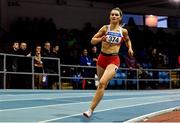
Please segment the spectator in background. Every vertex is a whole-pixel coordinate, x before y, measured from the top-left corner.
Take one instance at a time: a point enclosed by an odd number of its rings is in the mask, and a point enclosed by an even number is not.
[[[125,59],[125,62],[127,66],[129,69],[127,72],[127,79],[131,79],[127,81],[127,85],[128,84],[130,89],[133,89],[135,84],[136,84],[136,80],[134,79],[137,79],[137,72],[136,74],[137,71],[135,70],[140,68],[140,64],[139,64],[134,56],[131,56],[127,55]]]
[[[50,57],[51,55],[51,45],[50,41],[46,41],[44,44],[44,48],[42,54],[44,57]]]
[[[60,54],[59,50],[60,52],[59,45],[55,45],[53,48],[51,55],[51,57],[56,58],[60,58]],[[56,74],[58,74],[58,60],[53,60],[52,66]]]
[[[156,48],[153,48],[151,52],[151,56],[150,57],[152,65],[153,70],[154,69],[157,69],[158,59],[158,53]]]
[[[7,71],[13,72],[17,72],[18,70],[18,58],[15,56],[7,56],[6,63],[6,67]],[[12,74],[11,75],[10,74],[8,78],[7,76],[7,88],[15,88],[16,86],[17,79],[16,75]],[[12,54],[16,55],[18,54],[19,46],[19,42],[17,41],[13,41],[13,42],[10,48],[7,52],[8,54]]]
[[[160,58],[159,57],[158,52],[156,48],[153,48],[151,54],[150,58],[151,60],[152,65],[152,69],[158,69],[158,68],[159,64],[158,66]],[[156,79],[159,79],[159,75],[158,77],[159,73],[157,70],[153,70],[153,77],[154,81],[150,83],[152,84],[150,85],[152,89],[156,89],[159,84],[158,80]]]
[[[89,54],[88,55],[88,51],[85,47],[82,52],[82,55],[80,57],[80,65],[85,66],[92,66],[93,65],[93,61]],[[82,76],[85,77],[90,77],[90,78],[94,77],[94,75],[92,71],[92,68],[83,68],[82,71]],[[92,80],[86,80],[86,84],[87,86],[85,87],[90,88],[95,88],[93,86],[95,85]]]
[[[54,47],[53,45],[53,48],[51,56],[54,58],[60,58],[60,54],[59,50],[60,52],[59,45],[55,45]],[[54,59],[52,62],[52,69],[54,70],[55,74],[59,74],[59,72],[60,72],[58,67],[59,65],[58,64],[58,60]],[[57,89],[58,89],[59,85],[59,77],[57,76],[51,76],[53,77],[52,80],[53,81],[52,84],[52,88]]]
[[[97,47],[95,46],[93,46],[91,50],[90,56],[92,57],[93,63],[93,64],[91,65],[96,66],[97,61],[99,53],[98,54]]]
[[[20,48],[18,52],[18,55],[31,56],[31,53],[29,49],[28,50],[28,45],[26,41],[22,41],[20,44]]]
[[[50,74],[51,73],[55,73],[55,69],[54,71],[52,64],[53,59],[48,59],[49,56],[49,58],[53,56],[52,55],[51,45],[50,41],[46,41],[44,44],[44,48],[42,52],[42,56],[47,58],[43,58],[43,65],[44,71],[45,73],[49,73]],[[46,80],[46,85],[47,83],[46,87],[47,86],[46,88],[51,89],[52,88],[53,80],[53,76],[49,75],[47,75]]]
[[[18,72],[31,72],[32,68],[32,61],[31,63],[32,59],[28,56],[31,56],[31,53],[29,49],[28,50],[28,45],[26,41],[22,41],[20,44],[20,49],[18,51],[18,55],[22,55],[24,57],[18,57]],[[20,74],[18,78],[19,81],[16,83],[20,83],[18,84],[18,88],[24,89],[25,88],[31,88],[32,86],[31,81],[32,75],[26,75]]]
[[[7,66],[6,64],[7,68],[7,71],[10,71],[17,72],[18,65],[17,67],[18,63],[17,65],[17,57],[15,56],[8,56],[7,59]],[[18,54],[19,46],[19,42],[18,41],[14,41],[12,44],[12,45],[9,50],[10,51],[7,51],[8,54],[12,54],[17,55]]]
[[[19,42],[18,41],[14,41],[12,44],[12,45],[9,51],[8,50],[8,54],[17,54],[17,52],[19,49]]]
[[[85,48],[84,48],[81,56],[80,57],[80,65],[89,66],[91,66],[93,63],[93,61],[91,57],[90,56],[89,54],[88,56],[88,50]]]
[[[96,66],[98,57],[99,54],[97,50],[97,46],[93,45],[92,49],[91,47],[91,51],[90,55],[93,61],[92,66]],[[96,69],[93,68],[92,72],[93,72],[95,80],[94,79],[95,85],[97,87],[99,83],[97,74]]]
[[[59,58],[60,58],[60,52],[59,45],[55,45],[54,47],[53,45],[52,56],[52,57]]]
[[[32,55],[31,54],[31,53],[29,49],[28,48],[28,43],[27,45],[26,41],[22,41],[20,44],[20,49],[18,51],[18,55],[28,56],[26,57],[19,57],[18,60],[18,65],[19,63],[18,70],[20,72],[31,72],[31,59],[27,57]]]
[[[42,73],[40,74],[35,74],[34,79],[35,77],[35,87],[37,87],[39,89],[43,87],[42,80],[43,76],[41,75],[43,72],[43,64],[41,56],[41,46],[37,45],[35,49],[34,62],[34,72],[37,73]]]

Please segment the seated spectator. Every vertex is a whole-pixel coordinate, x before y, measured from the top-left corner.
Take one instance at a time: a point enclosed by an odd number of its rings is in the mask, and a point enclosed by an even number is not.
[[[72,82],[73,86],[73,89],[80,89],[81,87],[80,86],[82,83],[82,79],[81,72],[78,68],[74,68],[73,70],[72,68],[73,76],[72,74],[73,78],[72,80],[73,84]]]

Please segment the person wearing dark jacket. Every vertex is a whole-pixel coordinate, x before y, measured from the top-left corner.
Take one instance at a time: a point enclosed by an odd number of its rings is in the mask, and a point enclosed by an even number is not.
[[[20,55],[23,57],[18,57],[18,72],[24,72],[22,73],[32,72],[32,64],[31,60],[32,61],[31,57],[28,56],[31,56],[31,53],[29,49],[28,48],[27,42],[26,41],[22,41],[20,44],[20,49],[18,51],[18,55]],[[19,74],[18,77],[18,81],[17,83],[18,87],[16,88],[24,89],[28,89],[32,88],[32,75],[23,74]]]

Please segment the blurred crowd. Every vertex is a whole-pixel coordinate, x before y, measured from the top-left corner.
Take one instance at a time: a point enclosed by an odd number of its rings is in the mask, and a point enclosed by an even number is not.
[[[35,72],[39,73],[58,73],[58,69],[57,62],[54,62],[43,59],[40,57],[60,58],[62,64],[75,65],[96,66],[97,57],[100,51],[100,44],[94,46],[89,43],[93,35],[98,31],[97,28],[92,26],[88,21],[81,30],[77,29],[65,29],[63,28],[57,29],[54,23],[52,18],[38,18],[20,17],[12,23],[11,27],[10,32],[8,32],[0,38],[2,47],[0,47],[0,52],[3,53],[13,54],[27,56],[35,56],[34,66]],[[180,31],[176,30],[176,32],[166,31],[162,28],[150,28],[146,26],[137,26],[131,17],[128,24],[123,27],[128,29],[130,38],[132,42],[135,53],[134,57],[138,65],[135,66],[136,68],[153,69],[176,68],[179,67],[178,62],[178,56],[180,57],[179,43],[180,37]],[[7,64],[7,69],[10,71],[31,72],[32,70],[30,66],[31,62],[26,59],[19,59],[11,57]],[[130,67],[127,61],[128,58],[126,46],[123,43],[119,55],[121,58],[121,67]],[[76,70],[72,69],[73,76],[77,77],[80,73],[84,77],[92,77],[97,73],[94,71],[80,70]],[[49,80],[53,83],[48,83],[47,87],[51,89],[53,85],[58,79],[49,77]],[[63,76],[71,73],[65,70],[61,70]],[[21,87],[18,85],[10,85],[14,88]],[[39,81],[44,78],[36,76],[35,79],[40,79]],[[17,78],[15,79],[27,80],[27,78]],[[28,85],[20,84],[23,88]],[[12,75],[10,79],[16,81],[18,80],[14,80]],[[37,83],[37,88],[40,87]],[[27,86],[31,86],[30,84]]]

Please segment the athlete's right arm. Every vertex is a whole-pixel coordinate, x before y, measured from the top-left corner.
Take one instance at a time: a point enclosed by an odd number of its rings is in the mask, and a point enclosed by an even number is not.
[[[106,37],[105,35],[106,33],[107,28],[105,24],[102,28],[101,26],[101,29],[95,34],[91,40],[91,44],[95,45],[96,44],[102,41],[105,41]]]

